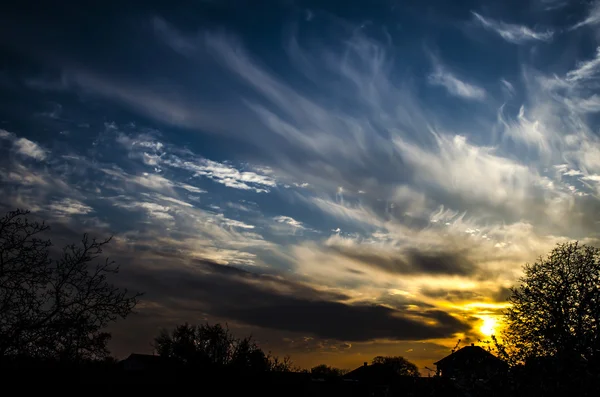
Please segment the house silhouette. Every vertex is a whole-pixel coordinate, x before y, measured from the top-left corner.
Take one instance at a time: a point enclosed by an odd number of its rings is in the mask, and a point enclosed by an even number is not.
[[[434,363],[437,368],[437,374],[442,377],[457,379],[490,379],[497,376],[504,375],[508,372],[508,364],[481,347],[471,344],[471,346],[466,346]]]

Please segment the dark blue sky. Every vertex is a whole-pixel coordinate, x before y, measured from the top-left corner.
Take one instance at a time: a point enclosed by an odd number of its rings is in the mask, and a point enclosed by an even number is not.
[[[95,6],[19,3],[0,11],[0,177],[3,208],[25,207],[54,225],[55,238],[66,241],[86,230],[96,235],[116,235],[111,253],[124,267],[119,283],[147,292],[137,315],[114,327],[113,352],[120,356],[133,351],[145,352],[158,329],[186,321],[226,321],[240,332],[251,332],[276,353],[292,355],[302,366],[324,362],[348,368],[375,354],[403,354],[424,366],[443,355],[456,339],[483,338],[498,329],[497,314],[505,306],[506,290],[519,276],[521,265],[548,251],[557,242],[574,239],[596,244],[598,238],[600,178],[599,98],[600,54],[600,5],[591,1],[538,0],[503,2],[462,1],[209,1],[105,2]]]

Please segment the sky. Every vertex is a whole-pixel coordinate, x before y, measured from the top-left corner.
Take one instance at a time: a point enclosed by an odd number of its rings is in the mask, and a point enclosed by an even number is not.
[[[523,265],[550,251],[557,243],[572,240],[598,244],[600,216],[600,2],[555,0],[483,1],[428,1],[174,0],[167,2],[106,2],[88,7],[72,3],[40,5],[21,1],[0,11],[0,210],[23,208],[51,224],[55,246],[78,240],[84,231],[98,237],[115,236],[106,252],[122,266],[116,284],[145,294],[134,314],[112,326],[112,354],[152,353],[151,341],[161,328],[183,323],[224,322],[238,336],[253,335],[264,349],[280,356],[289,354],[297,365],[308,367],[322,363],[350,369],[378,355],[403,355],[423,369],[448,354],[459,338],[465,343],[486,339],[501,328],[499,318]]]

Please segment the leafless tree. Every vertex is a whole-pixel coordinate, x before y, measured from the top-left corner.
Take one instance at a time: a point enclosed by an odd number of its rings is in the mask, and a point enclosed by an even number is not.
[[[135,306],[140,295],[115,287],[106,277],[119,272],[119,268],[114,262],[107,259],[94,263],[100,257],[103,248],[111,239],[98,241],[84,235],[80,245],[70,244],[54,259],[50,252],[51,242],[40,237],[50,229],[46,224],[28,220],[29,211],[17,210],[8,213],[0,219],[0,358],[23,356],[38,358],[81,359],[101,358],[107,356],[107,343],[111,335],[103,330],[110,322],[126,317]]]

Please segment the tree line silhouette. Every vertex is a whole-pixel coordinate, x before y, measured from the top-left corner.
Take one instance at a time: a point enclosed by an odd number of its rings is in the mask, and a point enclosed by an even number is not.
[[[294,366],[289,356],[286,356],[282,359],[269,353],[265,353],[250,336],[239,338],[235,337],[226,326],[219,324],[212,325],[204,324],[196,326],[187,323],[176,326],[172,332],[163,329],[154,341],[154,346],[159,356],[169,360],[180,367],[197,368],[226,369],[236,372],[260,372],[271,371],[296,372],[300,369]]]
[[[24,362],[107,362],[112,363],[107,345],[111,335],[105,330],[108,324],[131,313],[143,294],[119,288],[110,283],[109,277],[118,273],[119,267],[112,261],[101,258],[102,250],[112,239],[97,240],[84,235],[80,244],[69,244],[56,254],[51,253],[52,242],[42,237],[50,230],[47,224],[29,220],[29,211],[14,210],[0,218],[0,362],[4,367]],[[506,391],[512,395],[551,395],[576,391],[580,395],[588,395],[600,385],[600,249],[575,242],[567,242],[556,246],[550,253],[523,267],[523,275],[511,290],[510,305],[504,312],[505,330],[487,342],[488,349],[511,365],[510,375],[505,381]],[[259,373],[268,372],[299,372],[288,357],[279,358],[263,351],[251,337],[238,338],[220,324],[191,325],[186,323],[161,332],[153,341],[158,356],[182,368],[217,368],[233,372]],[[402,376],[419,377],[418,367],[401,357],[376,357],[371,364],[386,366]],[[320,377],[341,377],[346,371],[320,364],[306,372]]]

